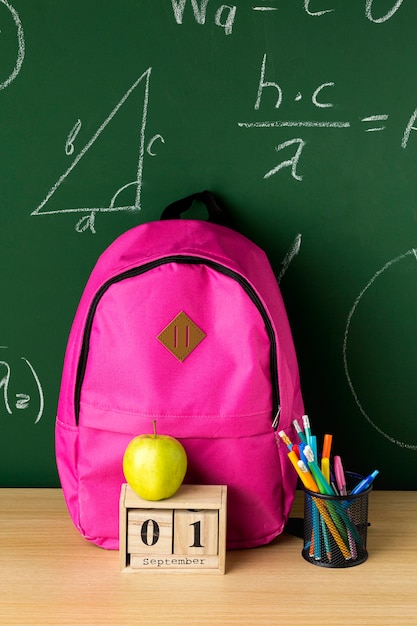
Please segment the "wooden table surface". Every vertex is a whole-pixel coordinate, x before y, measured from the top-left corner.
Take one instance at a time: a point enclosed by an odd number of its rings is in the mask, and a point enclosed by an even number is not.
[[[175,624],[226,625],[336,626],[411,625],[417,623],[417,492],[372,491],[369,500],[368,560],[357,566],[340,570],[315,567],[301,557],[302,539],[284,534],[263,548],[226,552],[226,575],[159,572],[120,574],[118,552],[102,550],[84,540],[72,526],[60,489],[0,489],[0,622],[1,626],[22,625],[113,626]],[[302,516],[303,495],[298,491],[293,509],[293,516]]]

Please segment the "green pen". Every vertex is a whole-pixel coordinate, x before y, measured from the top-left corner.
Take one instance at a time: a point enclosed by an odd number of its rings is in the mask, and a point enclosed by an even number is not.
[[[293,425],[296,432],[302,444],[307,444],[307,442],[306,437],[297,420],[298,419],[294,419],[293,421]]]
[[[314,454],[310,446],[305,446],[304,453],[307,459],[310,470],[316,482],[321,494],[324,495],[335,496],[335,493],[318,466],[314,459]],[[346,544],[348,543],[348,536],[346,532],[345,527],[339,515],[339,511],[333,502],[327,502],[327,507],[335,525],[338,529],[341,536]],[[346,516],[343,516],[343,520],[346,524]],[[348,519],[348,524],[352,525]],[[351,529],[355,532],[355,528]]]
[[[314,459],[314,454],[311,447],[307,445],[304,449],[304,454],[306,457],[311,471],[322,494],[331,495],[335,495],[333,489],[327,481],[324,475],[317,464]]]

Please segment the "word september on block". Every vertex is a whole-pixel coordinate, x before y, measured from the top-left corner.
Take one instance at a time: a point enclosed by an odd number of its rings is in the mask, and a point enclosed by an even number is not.
[[[226,519],[227,487],[222,485],[182,485],[175,495],[165,500],[155,501],[144,500],[135,493],[128,484],[123,484],[121,489],[120,504],[120,564],[122,572],[161,571],[159,570],[225,573]]]

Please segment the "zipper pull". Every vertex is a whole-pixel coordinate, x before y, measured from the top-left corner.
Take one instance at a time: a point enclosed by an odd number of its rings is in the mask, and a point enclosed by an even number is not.
[[[278,406],[278,410],[276,415],[272,423],[272,427],[275,431],[278,426],[279,420],[279,419],[281,408],[282,407]]]

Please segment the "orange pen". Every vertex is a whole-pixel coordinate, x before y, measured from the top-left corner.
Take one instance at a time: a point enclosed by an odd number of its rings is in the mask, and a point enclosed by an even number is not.
[[[332,435],[326,433],[324,436],[323,448],[322,452],[321,465],[321,469],[327,481],[330,483],[330,454],[332,442]]]
[[[328,434],[325,434],[324,437],[323,447],[322,454],[322,458],[325,458],[330,459],[330,455],[332,442],[332,435]]]

